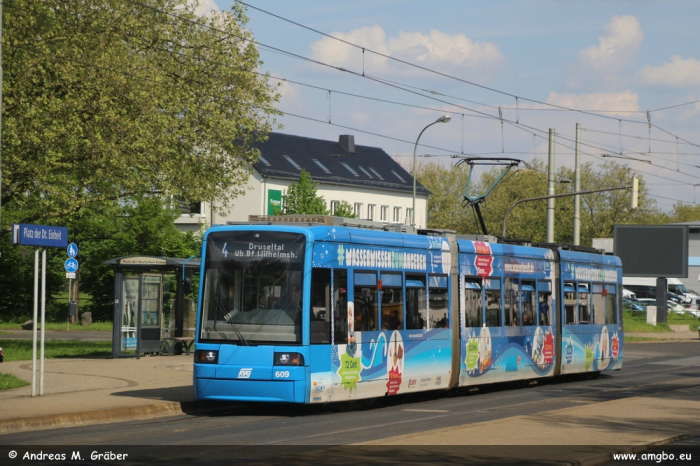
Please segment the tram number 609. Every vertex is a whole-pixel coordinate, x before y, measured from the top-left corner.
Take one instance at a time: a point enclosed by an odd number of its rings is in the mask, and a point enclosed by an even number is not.
[[[276,371],[275,373],[275,377],[278,378],[288,378],[290,375],[289,371]]]

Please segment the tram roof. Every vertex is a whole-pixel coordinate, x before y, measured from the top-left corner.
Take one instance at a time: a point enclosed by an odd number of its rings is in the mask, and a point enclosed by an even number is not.
[[[340,242],[379,247],[401,247],[426,250],[440,250],[447,239],[447,235],[441,235],[436,231],[429,231],[433,234],[421,234],[411,226],[400,224],[318,215],[289,215],[287,216],[251,216],[249,222],[230,222],[225,226],[215,226],[207,231],[221,231],[236,226],[244,230],[259,230],[297,232],[305,235],[313,242]],[[538,245],[534,246],[504,243],[498,243],[495,237],[482,235],[468,236],[453,235],[457,242],[459,252],[526,259],[554,260],[553,248],[557,250],[562,260],[586,264],[621,266],[621,260],[614,256],[567,249],[562,245]]]

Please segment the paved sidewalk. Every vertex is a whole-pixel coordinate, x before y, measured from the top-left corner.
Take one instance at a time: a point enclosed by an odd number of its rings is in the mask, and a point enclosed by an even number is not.
[[[5,433],[68,426],[151,418],[176,415],[198,407],[195,402],[192,382],[193,370],[192,355],[115,359],[45,359],[43,396],[39,396],[40,390],[40,361],[37,361],[35,396],[31,396],[31,386],[0,392],[0,435]],[[0,371],[31,382],[31,361],[2,362]]]

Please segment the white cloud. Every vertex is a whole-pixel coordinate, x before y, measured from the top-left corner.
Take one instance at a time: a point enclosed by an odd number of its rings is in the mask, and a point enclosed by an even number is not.
[[[679,56],[673,56],[670,61],[658,67],[647,65],[639,71],[640,77],[645,84],[659,85],[679,88],[692,87],[697,87],[700,83],[700,60],[692,58],[684,59]]]
[[[622,112],[639,111],[638,95],[630,91],[621,91],[623,92],[611,93],[569,94],[559,94],[551,91],[547,99],[547,103],[560,106],[581,110],[604,111],[617,111],[626,114]]]
[[[400,32],[397,36],[388,38],[382,26],[376,25],[353,30],[347,33],[333,32],[332,36],[383,54],[429,68],[438,69],[443,72],[451,72],[458,70],[482,73],[491,70],[504,62],[504,57],[495,44],[473,40],[460,33],[451,35],[437,30],[432,30],[427,34],[416,32]],[[330,38],[324,38],[311,45],[311,58],[325,63],[359,72],[365,70],[367,74],[390,73],[416,73],[417,70],[369,52],[365,52],[363,61],[363,53],[359,49]]]
[[[609,74],[620,70],[632,63],[636,58],[643,36],[641,27],[635,16],[614,16],[605,26],[605,34],[599,37],[599,44],[582,50],[579,54],[579,59],[581,63],[601,73]]]

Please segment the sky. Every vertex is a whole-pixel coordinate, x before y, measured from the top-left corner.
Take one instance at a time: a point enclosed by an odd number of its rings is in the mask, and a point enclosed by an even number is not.
[[[695,205],[700,199],[700,2],[665,0],[507,0],[493,1],[445,0],[438,2],[411,0],[302,1],[248,0],[248,27],[257,43],[261,58],[260,69],[280,82],[280,132],[334,141],[342,134],[354,134],[356,144],[380,147],[411,170],[416,141],[421,134],[416,150],[419,163],[436,162],[449,166],[466,156],[516,158],[530,163],[534,158],[548,162],[548,130],[555,129],[555,166],[574,167],[576,123],[580,123],[581,163],[615,162],[631,167],[642,176],[659,208],[667,212],[678,202]],[[200,0],[199,13],[230,8],[234,0]],[[445,114],[452,120],[425,128]]]

